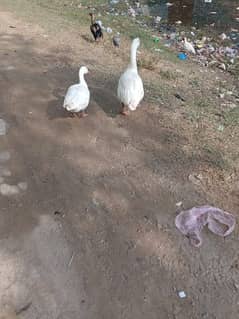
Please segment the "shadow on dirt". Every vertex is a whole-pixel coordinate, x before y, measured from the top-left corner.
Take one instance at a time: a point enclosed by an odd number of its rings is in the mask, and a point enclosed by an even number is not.
[[[94,36],[90,36],[86,34],[85,34],[83,35],[82,36],[82,37],[86,42],[91,43],[95,43],[94,39],[92,37]]]
[[[116,97],[112,92],[113,91],[105,88],[93,87],[92,88],[92,98],[96,103],[96,104],[100,106],[107,116],[114,118],[118,115],[119,115],[120,109],[120,104]],[[107,98],[104,97],[108,96],[107,97]]]
[[[59,98],[61,99],[55,99],[51,101],[48,103],[47,114],[49,120],[53,120],[61,118],[72,118],[72,114],[71,113],[66,111],[62,106],[63,104],[64,98]]]

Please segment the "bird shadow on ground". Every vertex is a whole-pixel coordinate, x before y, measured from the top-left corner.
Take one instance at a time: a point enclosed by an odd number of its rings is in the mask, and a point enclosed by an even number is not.
[[[49,120],[52,120],[62,118],[68,118],[72,117],[71,113],[66,111],[63,107],[62,108],[64,98],[59,98],[61,99],[54,99],[49,102],[47,108],[47,115]]]
[[[49,120],[53,120],[59,118],[67,118],[72,117],[71,113],[67,112],[63,107],[64,100],[64,96],[61,89],[55,89],[52,93],[55,98],[48,102],[47,111],[47,115]]]
[[[90,43],[94,43],[95,41],[88,35],[84,34],[83,36],[82,34],[82,38],[87,42]]]
[[[114,118],[119,114],[120,108],[120,104],[114,94],[111,93],[113,92],[105,88],[97,87],[93,87],[91,88],[92,94],[92,98],[96,103],[105,113],[108,117]]]

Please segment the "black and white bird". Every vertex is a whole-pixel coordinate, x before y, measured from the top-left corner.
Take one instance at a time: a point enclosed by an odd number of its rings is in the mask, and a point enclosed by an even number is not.
[[[102,27],[101,23],[97,22],[94,22],[94,17],[93,13],[88,14],[90,15],[91,19],[91,24],[90,29],[93,36],[96,42],[97,41],[100,39],[103,39],[103,34]]]

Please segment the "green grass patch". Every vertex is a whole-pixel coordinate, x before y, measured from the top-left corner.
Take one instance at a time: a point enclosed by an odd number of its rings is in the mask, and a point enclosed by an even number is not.
[[[234,126],[239,125],[239,106],[235,108],[228,111],[224,113],[224,125],[227,126]]]

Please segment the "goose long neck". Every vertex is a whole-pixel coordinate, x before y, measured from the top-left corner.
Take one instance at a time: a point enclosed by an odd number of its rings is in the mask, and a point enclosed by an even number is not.
[[[94,22],[94,18],[92,13],[91,18],[91,23],[93,26]]]
[[[84,73],[81,71],[80,70],[79,76],[80,84],[86,86],[87,86],[87,84],[84,77]]]
[[[136,58],[137,50],[137,46],[133,45],[131,47],[131,56],[130,67],[136,69],[137,71],[137,62]]]

